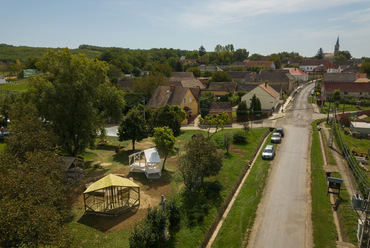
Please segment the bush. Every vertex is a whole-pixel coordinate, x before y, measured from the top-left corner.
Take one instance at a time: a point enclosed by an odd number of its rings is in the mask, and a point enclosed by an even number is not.
[[[247,142],[247,133],[243,131],[240,131],[236,132],[233,136],[233,143],[236,144],[246,144]]]
[[[147,217],[143,224],[136,226],[132,232],[129,238],[129,244],[131,248],[159,247],[159,242],[163,235],[164,229],[166,225],[166,217],[162,210],[158,207],[153,209],[149,207],[148,210]]]
[[[171,200],[167,202],[166,207],[167,214],[169,222],[170,222],[170,226],[175,227],[173,226],[177,226],[180,222],[181,217],[180,216],[180,209],[178,205],[176,200]]]
[[[144,222],[144,224],[136,226],[135,227],[131,234],[129,238],[129,244],[130,248],[140,248],[155,247],[158,245],[156,245],[158,241],[158,237],[154,232],[153,234],[151,225],[146,222]]]

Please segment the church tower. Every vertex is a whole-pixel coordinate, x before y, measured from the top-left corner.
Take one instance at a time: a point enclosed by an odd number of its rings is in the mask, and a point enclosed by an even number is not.
[[[339,54],[339,46],[340,48],[339,41],[339,36],[338,36],[334,51],[334,56],[338,56]]]

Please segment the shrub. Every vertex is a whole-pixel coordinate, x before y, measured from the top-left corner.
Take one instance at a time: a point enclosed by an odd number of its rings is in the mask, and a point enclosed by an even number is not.
[[[181,217],[180,216],[180,209],[178,205],[176,200],[169,200],[166,205],[166,209],[168,218],[169,221],[171,226],[177,226],[180,222]]]
[[[154,232],[153,234],[151,225],[146,222],[144,222],[144,224],[136,226],[135,227],[131,234],[129,238],[129,244],[130,248],[139,248],[156,247],[156,243],[158,242],[158,237]]]
[[[239,131],[235,133],[234,132],[233,139],[233,143],[236,144],[246,144],[247,142],[247,133],[243,131]]]

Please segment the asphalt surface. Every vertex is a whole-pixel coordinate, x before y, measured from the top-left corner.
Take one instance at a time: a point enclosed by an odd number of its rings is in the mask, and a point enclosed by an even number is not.
[[[285,136],[281,144],[278,145],[277,154],[272,164],[270,173],[266,187],[257,212],[257,217],[251,235],[248,247],[266,248],[279,247],[289,248],[290,247],[312,247],[312,233],[309,188],[310,173],[309,169],[310,155],[309,151],[311,142],[310,135],[310,125],[313,120],[323,116],[315,114],[312,105],[307,102],[308,96],[313,87],[312,83],[306,87],[301,88],[294,96],[292,100],[285,108],[285,116],[274,123],[276,127],[283,127],[285,131]]]

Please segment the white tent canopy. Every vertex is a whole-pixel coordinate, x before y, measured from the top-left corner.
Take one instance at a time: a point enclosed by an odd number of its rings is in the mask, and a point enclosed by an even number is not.
[[[156,179],[161,177],[161,172],[160,167],[161,161],[160,157],[156,148],[152,148],[129,155],[130,172],[144,172],[146,175],[148,179]]]

